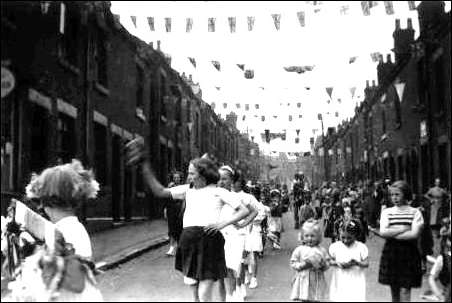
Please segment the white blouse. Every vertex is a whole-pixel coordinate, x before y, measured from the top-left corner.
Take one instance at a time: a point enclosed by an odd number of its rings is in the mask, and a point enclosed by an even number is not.
[[[91,241],[88,233],[85,228],[80,222],[76,216],[69,216],[62,219],[55,223],[56,227],[62,234],[66,242],[72,244],[76,254],[86,258],[92,258],[92,250]]]
[[[183,228],[194,226],[205,226],[219,222],[221,211],[224,205],[228,205],[232,207],[232,209],[237,209],[241,203],[235,194],[223,188],[218,187],[214,184],[198,189],[192,188],[187,184],[169,188],[169,190],[173,199],[186,200],[186,205],[183,220]]]

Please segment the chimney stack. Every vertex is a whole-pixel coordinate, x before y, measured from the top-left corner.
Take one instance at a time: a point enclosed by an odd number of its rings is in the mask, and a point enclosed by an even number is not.
[[[161,41],[159,40],[157,40],[157,50],[160,51],[161,49]]]
[[[414,30],[412,27],[412,23],[408,18],[407,23],[407,29],[401,29],[400,24],[400,19],[396,19],[396,27],[393,33],[394,43],[394,49],[393,49],[395,56],[395,63],[399,62],[403,58],[411,56],[411,46],[414,41]]]

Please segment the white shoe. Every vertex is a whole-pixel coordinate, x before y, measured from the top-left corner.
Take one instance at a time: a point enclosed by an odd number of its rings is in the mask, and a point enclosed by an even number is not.
[[[254,277],[252,277],[250,281],[249,288],[252,289],[257,288],[258,284],[257,279]]]
[[[245,274],[245,279],[244,283],[247,285],[250,284],[250,275],[246,273]]]
[[[233,294],[232,298],[233,302],[244,302],[244,297],[242,295],[241,291],[238,289],[236,289],[236,290]]]

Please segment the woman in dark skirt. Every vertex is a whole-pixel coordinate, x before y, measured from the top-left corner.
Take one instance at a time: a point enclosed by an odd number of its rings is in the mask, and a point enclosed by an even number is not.
[[[418,248],[418,239],[424,223],[422,215],[419,209],[409,206],[408,203],[411,199],[411,191],[408,184],[404,181],[395,181],[390,188],[390,197],[395,206],[386,208],[382,211],[380,221],[380,230],[379,234],[386,240],[381,257],[378,282],[391,287],[392,302],[406,302],[410,301],[411,288],[416,288],[421,287],[422,280],[421,257]]]
[[[250,211],[242,204],[235,194],[216,186],[219,179],[218,168],[214,162],[207,158],[199,158],[191,161],[188,170],[188,177],[191,181],[193,189],[189,184],[166,188],[159,183],[151,169],[150,163],[146,158],[147,153],[144,149],[144,141],[137,139],[130,142],[127,146],[127,161],[129,165],[141,163],[143,175],[154,196],[160,198],[176,200],[185,200],[185,207],[183,219],[183,229],[176,252],[176,269],[183,273],[185,283],[191,286],[193,291],[194,301],[212,301],[212,293],[214,282],[226,277],[226,269],[224,249],[224,239],[220,230],[229,225],[237,222],[246,216]],[[222,207],[228,203],[235,211],[229,218],[220,221],[220,214]]]

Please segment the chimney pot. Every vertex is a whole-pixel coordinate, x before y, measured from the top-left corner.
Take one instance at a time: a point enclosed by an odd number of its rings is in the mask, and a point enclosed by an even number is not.
[[[387,58],[385,59],[387,59],[387,63],[392,63],[391,54],[387,54]]]
[[[369,86],[369,82],[370,84],[369,80],[366,80],[366,88],[370,87]]]
[[[400,29],[400,19],[395,19],[395,24],[396,30]]]
[[[412,23],[412,19],[410,18],[408,18],[407,21],[407,29],[413,29]]]
[[[372,80],[372,87],[375,87],[376,85],[376,84],[375,80]]]
[[[161,48],[161,41],[159,40],[157,40],[157,50],[159,50],[160,52]]]

